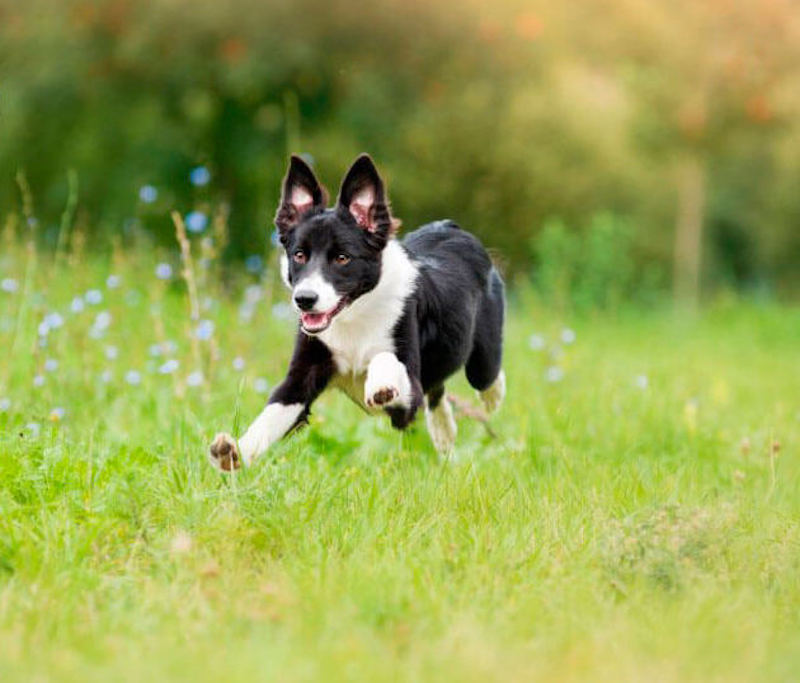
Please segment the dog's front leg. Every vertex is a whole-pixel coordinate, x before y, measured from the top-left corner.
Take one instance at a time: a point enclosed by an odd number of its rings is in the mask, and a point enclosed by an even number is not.
[[[209,459],[214,466],[223,471],[231,471],[245,465],[249,465],[272,445],[308,417],[310,406],[327,385],[334,373],[334,365],[328,349],[319,341],[300,332],[287,376],[273,392],[266,407],[237,442],[233,437],[225,433],[217,434],[209,449]]]

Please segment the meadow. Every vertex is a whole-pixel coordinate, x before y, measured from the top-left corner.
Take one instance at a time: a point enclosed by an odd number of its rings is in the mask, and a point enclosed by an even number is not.
[[[506,345],[507,401],[488,429],[462,415],[456,455],[446,462],[436,456],[421,420],[405,435],[391,430],[387,420],[367,418],[342,395],[327,394],[317,403],[309,426],[283,442],[246,471],[224,477],[209,466],[204,452],[215,431],[241,432],[282,376],[295,334],[293,315],[275,272],[275,254],[250,259],[240,273],[218,262],[212,240],[192,242],[191,297],[175,250],[115,248],[108,256],[92,255],[77,241],[55,253],[39,251],[8,229],[0,253],[0,544],[0,677],[3,681],[184,680],[544,680],[775,681],[796,679],[800,662],[800,309],[722,296],[693,316],[660,306],[575,315],[549,308],[524,282],[512,287]],[[471,399],[467,384],[459,379],[452,392]]]

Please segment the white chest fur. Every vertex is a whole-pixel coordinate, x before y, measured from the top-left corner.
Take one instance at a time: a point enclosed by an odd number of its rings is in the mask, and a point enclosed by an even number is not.
[[[379,281],[375,288],[357,299],[334,319],[330,327],[319,335],[320,340],[330,349],[339,375],[363,376],[372,358],[380,352],[395,352],[393,334],[394,327],[402,315],[406,301],[416,286],[417,268],[397,241],[391,239],[383,251],[381,273]]]

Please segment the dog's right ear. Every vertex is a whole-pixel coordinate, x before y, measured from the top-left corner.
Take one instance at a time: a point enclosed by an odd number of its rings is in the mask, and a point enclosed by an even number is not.
[[[316,208],[324,208],[327,202],[327,196],[325,190],[317,180],[311,168],[303,159],[296,155],[292,155],[289,168],[283,182],[281,200],[275,218],[275,225],[283,239],[300,221],[305,214]]]

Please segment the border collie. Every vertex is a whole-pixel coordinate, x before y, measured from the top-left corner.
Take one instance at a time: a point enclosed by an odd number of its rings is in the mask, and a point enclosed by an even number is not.
[[[405,429],[424,403],[428,431],[438,452],[445,455],[453,449],[457,427],[445,391],[445,381],[462,367],[490,413],[498,408],[505,394],[505,377],[501,367],[504,308],[504,283],[479,240],[447,219],[424,225],[399,241],[393,236],[400,222],[392,217],[383,182],[368,154],[357,158],[344,178],[335,207],[327,208],[326,192],[302,158],[292,155],[275,221],[285,253],[281,257],[281,272],[299,315],[299,329],[287,376],[272,394],[265,408],[238,441],[226,434],[218,434],[209,449],[211,463],[227,472],[251,463],[275,442],[307,419],[311,404],[328,385],[341,389],[368,412],[385,411],[395,428]]]

